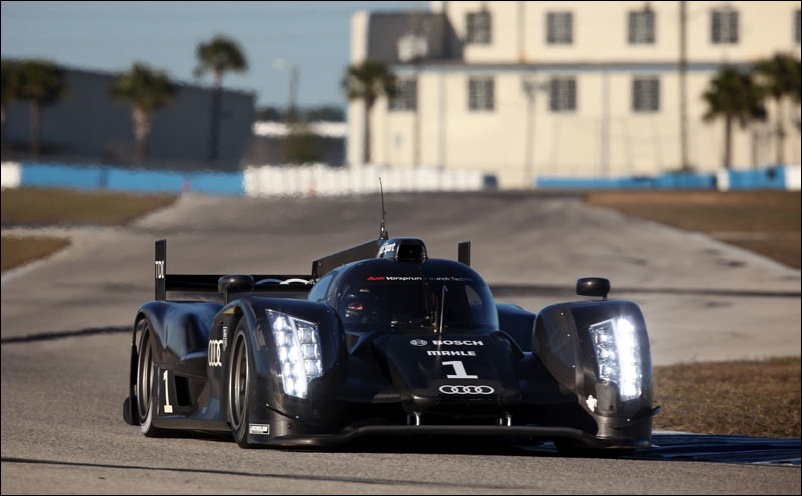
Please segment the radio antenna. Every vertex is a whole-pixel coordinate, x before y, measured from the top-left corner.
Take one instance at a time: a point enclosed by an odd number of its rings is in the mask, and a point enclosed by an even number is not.
[[[379,239],[387,240],[389,237],[388,233],[385,228],[385,214],[386,214],[384,205],[383,190],[382,182],[379,176],[380,190],[381,199],[382,213],[380,231]]]

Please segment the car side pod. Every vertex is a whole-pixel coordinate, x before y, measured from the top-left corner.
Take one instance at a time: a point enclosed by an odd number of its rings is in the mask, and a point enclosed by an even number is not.
[[[576,285],[576,293],[581,296],[588,296],[601,297],[606,300],[611,288],[611,285],[609,279],[598,277],[587,277],[578,279]]]

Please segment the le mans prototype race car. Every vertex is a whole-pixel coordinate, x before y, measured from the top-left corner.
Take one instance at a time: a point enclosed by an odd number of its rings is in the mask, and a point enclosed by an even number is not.
[[[646,327],[640,307],[630,301],[608,300],[609,280],[592,276],[577,280],[577,295],[596,298],[550,305],[535,314],[516,305],[496,302],[487,283],[470,266],[470,242],[458,243],[458,260],[429,258],[424,242],[417,238],[389,238],[383,224],[378,238],[313,261],[311,275],[233,275],[168,274],[165,239],[156,241],[155,272],[155,299],[141,306],[135,316],[130,361],[130,388],[123,406],[124,420],[151,438],[179,430],[230,433],[242,448],[257,446],[331,448],[365,436],[489,436],[535,444],[551,440],[562,454],[602,453],[616,455],[652,445],[652,418],[661,408],[652,406],[652,367]]]

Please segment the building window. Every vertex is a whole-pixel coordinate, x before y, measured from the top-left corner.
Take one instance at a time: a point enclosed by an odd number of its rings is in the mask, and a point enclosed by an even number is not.
[[[399,78],[396,82],[396,94],[389,99],[389,111],[413,111],[417,110],[417,81],[413,78]]]
[[[628,13],[628,42],[631,44],[651,44],[655,43],[655,13],[651,8],[647,7],[641,11],[632,11]]]
[[[711,13],[711,40],[713,44],[734,44],[738,43],[738,34],[739,15],[737,10],[727,7],[728,8],[713,10]]]
[[[473,77],[469,79],[468,94],[469,100],[468,105],[470,111],[490,111],[494,110],[494,81],[492,77]]]
[[[549,94],[550,110],[553,112],[571,112],[576,110],[576,81],[574,77],[553,77],[549,83]]]
[[[796,13],[794,21],[794,39],[797,44],[801,43],[800,42],[800,24],[802,16],[801,10],[796,10]]]
[[[475,13],[467,13],[467,32],[466,43],[471,44],[490,44],[492,39],[492,31],[491,16],[489,12],[479,12]]]
[[[655,112],[659,111],[659,106],[660,96],[659,92],[660,88],[658,77],[636,77],[633,79],[632,92],[632,111],[640,113],[651,112]]]
[[[570,12],[549,12],[547,15],[547,44],[573,44],[573,14]]]

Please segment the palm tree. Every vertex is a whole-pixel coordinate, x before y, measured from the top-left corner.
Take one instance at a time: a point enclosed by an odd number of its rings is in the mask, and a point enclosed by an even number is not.
[[[762,110],[761,96],[759,90],[749,75],[731,66],[723,66],[710,82],[708,88],[702,96],[707,104],[707,109],[703,117],[704,121],[708,122],[720,117],[724,117],[725,127],[725,151],[723,159],[723,167],[732,168],[732,129],[733,121],[737,121],[743,127],[761,114]]]
[[[246,58],[237,42],[225,36],[217,35],[210,41],[206,43],[201,43],[197,46],[196,53],[199,64],[195,70],[195,76],[199,77],[208,72],[213,73],[214,85],[212,100],[212,117],[211,122],[209,159],[212,163],[217,160],[220,123],[220,102],[223,75],[228,71],[243,72],[248,69]]]
[[[9,61],[3,61],[0,64],[0,75],[2,82],[0,86],[2,89],[2,99],[0,103],[0,136],[2,140],[2,147],[4,153],[6,149],[6,132],[7,110],[8,105],[21,98],[22,94],[18,66],[17,62]]]
[[[67,88],[64,78],[64,70],[50,61],[42,60],[26,60],[19,63],[18,69],[19,73],[20,95],[21,99],[29,101],[31,114],[30,129],[31,135],[30,150],[34,158],[38,156],[40,146],[43,108],[54,103],[66,94]]]
[[[132,106],[132,116],[136,146],[136,159],[138,164],[144,163],[147,155],[147,142],[151,132],[151,121],[152,113],[166,105],[172,100],[176,92],[176,88],[164,71],[156,71],[141,63],[134,63],[131,69],[117,78],[111,88],[111,95],[115,98]]]
[[[349,66],[341,84],[349,100],[360,99],[364,101],[365,136],[364,147],[364,163],[371,163],[371,150],[370,113],[377,99],[383,95],[393,97],[396,93],[396,78],[386,63],[373,60],[366,60],[360,64]]]
[[[753,76],[766,96],[774,100],[775,124],[775,132],[777,137],[776,156],[776,162],[779,166],[785,163],[784,152],[784,142],[786,135],[783,110],[786,97],[799,102],[800,86],[802,86],[800,74],[800,61],[791,55],[783,53],[777,53],[773,57],[759,61],[753,68]]]

